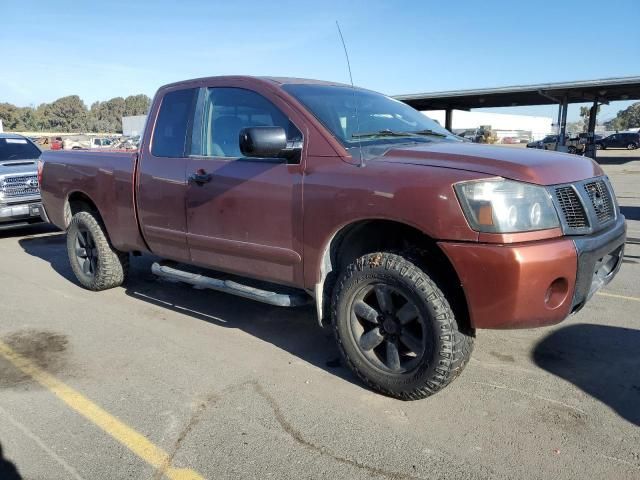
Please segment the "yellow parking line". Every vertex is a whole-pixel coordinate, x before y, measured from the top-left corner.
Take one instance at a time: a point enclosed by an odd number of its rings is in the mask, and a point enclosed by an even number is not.
[[[174,468],[170,466],[171,458],[168,453],[155,445],[146,438],[73,389],[46,372],[29,360],[16,352],[0,340],[0,355],[24,373],[48,389],[72,409],[86,418],[112,437],[121,443],[139,457],[152,466],[160,470],[171,480],[204,480],[202,476],[193,470]]]
[[[638,297],[627,296],[602,292],[597,292],[597,295],[615,298],[618,298],[627,300],[636,301],[640,302],[640,298]]]

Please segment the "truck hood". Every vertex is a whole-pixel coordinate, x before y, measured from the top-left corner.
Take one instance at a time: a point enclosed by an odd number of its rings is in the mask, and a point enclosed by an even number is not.
[[[459,142],[435,142],[426,144],[393,146],[375,160],[379,161],[440,167],[471,171],[535,184],[546,185],[574,182],[603,175],[602,169],[589,158],[570,154],[530,149],[505,147]]]
[[[21,160],[14,159],[10,160],[0,161],[0,176],[10,174],[33,174],[37,173],[36,160],[29,159],[27,160]]]

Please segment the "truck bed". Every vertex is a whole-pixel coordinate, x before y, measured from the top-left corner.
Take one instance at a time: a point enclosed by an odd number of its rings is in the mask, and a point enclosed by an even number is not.
[[[146,247],[139,230],[136,212],[134,180],[138,155],[137,151],[126,151],[108,150],[92,151],[77,150],[73,151],[44,151],[41,157],[43,164],[41,187],[43,200],[50,221],[63,230],[68,226],[73,210],[72,206],[74,201],[88,201],[94,205],[99,212],[109,232],[111,241],[114,247],[127,251],[137,250],[144,251]]]

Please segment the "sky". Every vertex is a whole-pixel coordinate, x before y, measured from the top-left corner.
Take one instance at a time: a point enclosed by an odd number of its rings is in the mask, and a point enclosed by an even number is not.
[[[338,19],[348,48],[354,84],[391,95],[398,94],[640,75],[640,0],[473,1],[389,0],[257,1],[176,0],[87,2],[64,0],[0,0],[0,101],[33,107],[66,95],[77,94],[89,105],[94,101],[140,93],[151,96],[161,84],[196,77],[233,74],[292,76],[349,82],[348,70],[335,23]],[[494,111],[556,117],[557,106],[498,109]],[[616,102],[602,108],[600,118],[609,119],[631,102]],[[578,105],[569,109],[569,122],[578,119]]]

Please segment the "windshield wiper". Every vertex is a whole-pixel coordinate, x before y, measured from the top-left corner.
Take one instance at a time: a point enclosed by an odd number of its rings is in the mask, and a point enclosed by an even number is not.
[[[389,129],[384,129],[376,132],[357,132],[352,134],[353,139],[354,138],[368,137],[387,136],[391,137],[402,136],[410,136],[411,134],[407,132],[399,132],[393,131]]]
[[[428,129],[417,131],[409,131],[405,132],[399,131],[393,131],[389,129],[385,129],[375,132],[357,132],[352,135],[353,138],[372,137],[394,137],[417,136],[423,136],[427,135],[431,136],[446,137],[446,135],[432,130]]]
[[[443,137],[443,138],[448,136],[447,135],[430,129],[424,129],[424,130],[409,132],[416,135],[425,135]]]

